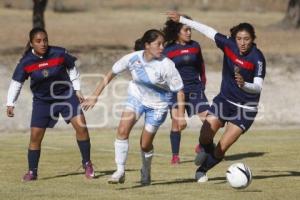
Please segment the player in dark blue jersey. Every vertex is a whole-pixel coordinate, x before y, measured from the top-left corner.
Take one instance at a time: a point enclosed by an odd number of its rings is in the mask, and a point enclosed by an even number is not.
[[[206,81],[205,66],[200,46],[198,42],[191,40],[191,28],[188,26],[168,19],[165,23],[164,31],[166,39],[166,45],[163,53],[172,60],[180,74],[184,84],[185,102],[185,108],[188,115],[190,118],[194,115],[198,115],[203,123],[209,106],[209,105],[204,92]],[[172,104],[170,105],[172,120],[172,126],[170,134],[170,138],[172,150],[172,155],[171,164],[179,164],[180,160],[179,156],[181,136],[181,131],[178,127],[178,111],[176,94],[173,95]]]
[[[248,23],[241,23],[230,29],[231,36],[227,37],[208,26],[198,22],[190,20],[179,15],[177,12],[171,11],[166,14],[173,20],[187,25],[202,33],[209,38],[215,41],[217,47],[221,49],[224,54],[223,63],[222,80],[220,92],[214,99],[202,128],[201,127],[199,142],[203,150],[199,152],[195,159],[195,164],[200,166],[196,172],[196,178],[198,182],[206,182],[208,179],[206,172],[212,168],[224,158],[225,152],[229,149],[232,144],[236,142],[241,135],[249,129],[253,122],[257,113],[258,105],[264,77],[266,72],[266,67],[265,58],[254,42],[255,38],[255,31],[252,25]],[[213,139],[216,133],[226,122],[226,127],[225,131],[215,148],[213,143]]]
[[[41,143],[47,128],[53,128],[57,121],[60,113],[68,124],[70,121],[76,132],[77,142],[79,146],[82,158],[82,163],[87,178],[94,178],[94,170],[90,158],[90,140],[88,131],[86,125],[85,118],[81,109],[80,104],[84,99],[80,91],[80,87],[79,74],[75,65],[76,58],[66,52],[64,48],[49,46],[47,33],[44,29],[38,28],[33,28],[29,34],[29,41],[28,46],[23,56],[20,60],[14,72],[8,92],[7,103],[7,117],[14,117],[14,107],[24,81],[30,77],[30,85],[33,96],[33,105],[31,123],[31,135],[28,150],[28,159],[29,171],[23,176],[23,181],[29,181],[36,180],[38,176],[38,166],[41,149]]]

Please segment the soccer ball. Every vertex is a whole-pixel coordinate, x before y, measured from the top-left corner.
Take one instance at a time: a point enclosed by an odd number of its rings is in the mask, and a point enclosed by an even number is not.
[[[242,163],[234,163],[228,168],[226,174],[226,178],[231,187],[238,189],[246,188],[251,183],[252,179],[252,173],[249,167],[246,165]]]

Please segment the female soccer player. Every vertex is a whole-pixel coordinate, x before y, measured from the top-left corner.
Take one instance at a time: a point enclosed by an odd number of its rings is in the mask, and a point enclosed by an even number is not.
[[[185,102],[185,109],[190,118],[194,115],[198,115],[201,121],[204,122],[209,105],[204,92],[206,83],[205,66],[199,43],[195,41],[191,40],[191,28],[181,23],[175,22],[171,20],[167,20],[163,30],[165,34],[166,44],[164,54],[174,62],[176,67],[180,74],[184,84]],[[178,127],[178,112],[176,95],[173,95],[171,108],[172,126],[170,134],[170,138],[172,150],[172,155],[171,164],[180,164],[179,152],[180,148],[181,133]]]
[[[33,105],[31,123],[31,134],[28,152],[28,159],[29,171],[23,176],[23,181],[32,181],[37,179],[38,175],[38,166],[41,149],[41,143],[47,128],[53,128],[58,119],[60,113],[68,124],[70,121],[76,132],[76,136],[82,158],[82,164],[87,178],[94,178],[94,172],[90,158],[90,141],[89,134],[87,129],[84,115],[80,107],[80,103],[84,99],[80,91],[80,87],[79,74],[75,65],[76,58],[66,52],[65,48],[56,47],[48,45],[48,36],[46,31],[41,28],[33,28],[29,34],[29,41],[27,49],[18,64],[14,72],[8,92],[7,103],[7,117],[14,117],[14,109],[15,103],[18,97],[24,81],[30,77],[31,81],[30,85],[33,96]]]
[[[199,143],[204,150],[199,152],[195,159],[195,164],[200,166],[196,172],[196,178],[198,182],[206,182],[208,179],[206,172],[212,168],[222,160],[226,152],[232,144],[236,142],[240,136],[248,130],[254,121],[255,117],[257,113],[261,90],[266,71],[266,67],[265,58],[254,42],[255,38],[255,31],[252,25],[248,23],[241,23],[230,29],[231,36],[228,37],[218,32],[212,28],[199,22],[190,20],[179,15],[177,12],[171,11],[166,14],[173,20],[187,25],[202,33],[216,43],[217,47],[224,52],[223,67],[221,89],[219,94],[213,99],[213,103],[208,111],[208,115],[200,131]],[[218,143],[214,148],[213,139],[216,133],[226,122],[226,127],[225,131]]]
[[[124,183],[125,179],[125,168],[128,152],[128,140],[130,132],[132,128],[142,114],[145,114],[145,122],[140,141],[141,155],[142,159],[141,178],[141,185],[147,185],[151,183],[151,162],[153,155],[153,140],[159,127],[164,121],[167,115],[168,105],[173,92],[177,93],[178,102],[181,103],[184,99],[184,94],[182,90],[183,86],[182,80],[172,61],[162,55],[163,50],[164,38],[163,32],[152,29],[145,32],[142,38],[136,41],[135,50],[138,50],[123,57],[114,64],[111,71],[107,74],[103,81],[99,84],[91,97],[87,98],[83,105],[84,110],[88,110],[89,108],[93,108],[97,101],[97,98],[103,90],[116,75],[126,70],[131,73],[132,79],[129,84],[128,91],[128,96],[125,109],[122,114],[120,123],[118,128],[117,137],[114,144],[115,148],[115,160],[117,165],[117,169],[109,179],[107,183]],[[184,117],[184,107],[180,105],[178,114],[180,118],[178,125],[179,129],[185,128],[186,124]]]

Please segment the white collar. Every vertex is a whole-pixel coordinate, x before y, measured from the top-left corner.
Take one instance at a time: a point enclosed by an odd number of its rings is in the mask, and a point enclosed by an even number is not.
[[[43,58],[43,56],[40,56],[36,54],[33,48],[32,49],[32,53],[36,56],[40,58]]]

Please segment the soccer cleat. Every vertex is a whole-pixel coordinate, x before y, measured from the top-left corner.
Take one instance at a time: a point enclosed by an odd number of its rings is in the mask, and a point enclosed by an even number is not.
[[[151,170],[149,169],[147,170],[143,168],[140,170],[141,174],[141,184],[144,185],[150,185],[151,183]]]
[[[84,165],[83,163],[83,168],[85,171],[85,177],[89,179],[93,179],[95,177],[95,173],[93,167],[93,165],[91,161],[86,162]]]
[[[198,183],[203,183],[208,181],[208,175],[207,177],[206,172],[202,171],[200,167],[199,167],[196,172],[195,177],[195,178]]]
[[[173,155],[171,161],[172,166],[173,165],[180,164],[180,157],[177,155]]]
[[[208,154],[205,152],[203,148],[200,148],[200,149],[195,158],[194,162],[196,166],[201,166],[203,162],[207,159]]]
[[[116,184],[121,183],[122,185],[125,181],[125,172],[119,171],[115,171],[112,175],[108,180],[108,183],[111,184]]]
[[[22,181],[25,182],[33,181],[37,180],[37,175],[34,175],[33,171],[30,170],[23,176]]]

